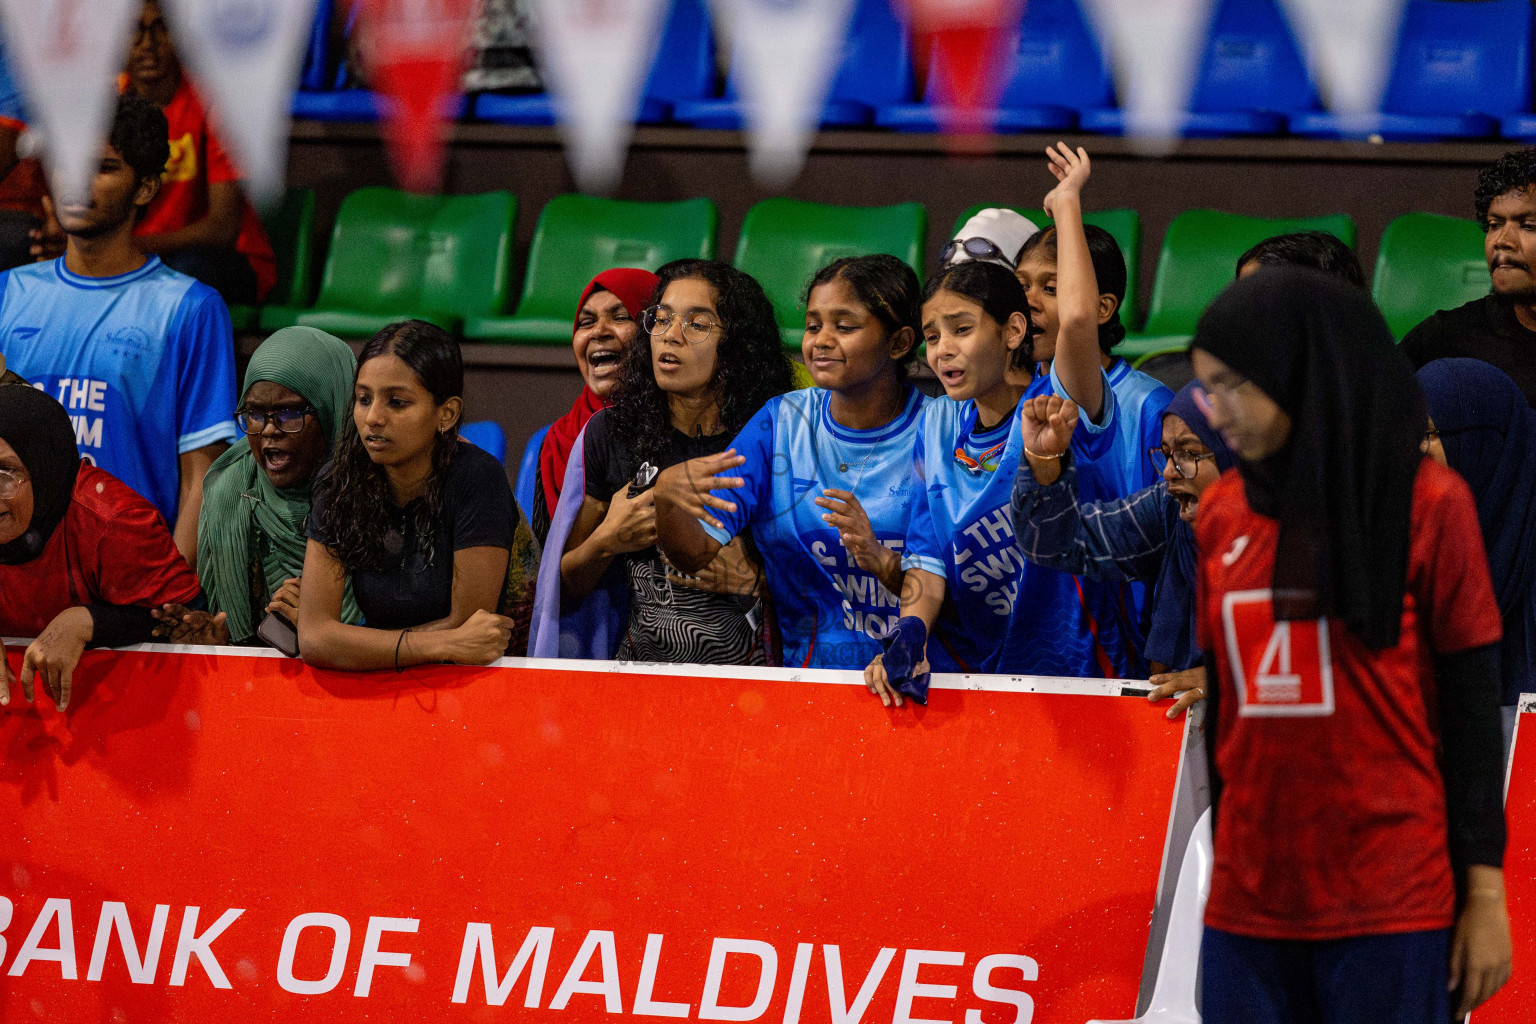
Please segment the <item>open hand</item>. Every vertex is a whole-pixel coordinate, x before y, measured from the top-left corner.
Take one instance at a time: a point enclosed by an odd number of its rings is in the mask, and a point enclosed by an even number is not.
[[[1047,147],[1048,167],[1059,183],[1044,199],[1043,206],[1045,213],[1054,219],[1057,200],[1066,198],[1079,199],[1081,191],[1091,174],[1091,164],[1086,150],[1080,147],[1074,152],[1063,142],[1059,142],[1053,147]]]
[[[723,525],[710,513],[711,509],[734,513],[737,509],[736,504],[713,494],[714,490],[743,488],[745,479],[719,475],[745,464],[746,458],[732,449],[723,453],[685,461],[662,471],[654,488],[656,501],[680,510],[692,518],[700,519],[717,529],[723,529]]]
[[[226,645],[231,638],[225,613],[212,614],[206,611],[191,610],[180,604],[167,604],[151,612],[158,623],[153,634],[166,642],[175,644]]]
[[[1501,869],[1483,865],[1469,865],[1467,869],[1467,897],[1454,929],[1451,942],[1449,990],[1460,995],[1454,1010],[1456,1021],[1462,1021],[1473,1010],[1494,995],[1511,976],[1512,944]]]
[[[1155,687],[1148,695],[1148,700],[1154,703],[1177,695],[1175,703],[1167,709],[1166,718],[1175,719],[1195,703],[1205,699],[1206,671],[1202,666],[1191,669],[1154,675],[1149,680]]]
[[[849,491],[838,489],[825,489],[822,497],[815,498],[814,503],[827,511],[821,518],[838,531],[841,542],[858,567],[883,579],[888,578],[893,562],[899,562],[899,556],[880,542],[876,536],[868,516],[856,495]]]
[[[80,605],[66,609],[55,617],[25,652],[20,678],[25,700],[34,701],[34,679],[40,681],[60,712],[68,708],[72,691],[72,674],[94,633],[94,623],[88,610]]]

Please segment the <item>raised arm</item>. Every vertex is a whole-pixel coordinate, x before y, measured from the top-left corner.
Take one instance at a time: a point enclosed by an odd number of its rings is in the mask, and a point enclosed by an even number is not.
[[[1088,154],[1080,147],[1073,153],[1063,142],[1046,150],[1051,170],[1060,183],[1044,199],[1045,212],[1054,219],[1057,242],[1057,294],[1058,330],[1053,369],[1068,397],[1096,424],[1104,410],[1102,354],[1098,342],[1099,290],[1083,226],[1080,192],[1091,172]]]
[[[1031,562],[1066,572],[1115,581],[1156,580],[1168,543],[1165,508],[1167,489],[1163,482],[1123,499],[1079,505],[1069,444],[1079,416],[1075,404],[1056,396],[1042,396],[1025,402],[1020,410],[1025,456],[1020,462],[1012,498],[1012,513],[1019,548]]]

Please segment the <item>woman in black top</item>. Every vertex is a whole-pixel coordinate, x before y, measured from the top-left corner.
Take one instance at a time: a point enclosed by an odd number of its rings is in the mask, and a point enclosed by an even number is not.
[[[298,624],[301,653],[307,662],[333,668],[373,669],[439,662],[486,664],[507,653],[523,654],[537,558],[531,535],[515,503],[501,463],[456,435],[462,412],[463,368],[458,344],[442,330],[419,320],[390,325],[369,341],[359,356],[353,403],[354,432],[349,433],[314,484]],[[361,627],[343,623],[340,617],[344,587],[349,578],[365,622]]]
[[[791,389],[791,367],[783,352],[771,305],[755,279],[721,262],[684,259],[661,267],[657,303],[641,313],[641,331],[628,352],[617,405],[598,412],[586,426],[584,444],[586,495],[570,533],[561,562],[562,587],[574,597],[589,594],[617,561],[628,584],[630,603],[627,628],[615,656],[628,660],[712,664],[762,664],[765,659],[753,610],[760,583],[760,570],[739,540],[726,547],[698,577],[683,576],[665,563],[656,549],[654,497],[649,487],[657,472],[681,461],[725,451],[730,441],[768,399]],[[629,493],[638,476],[647,489],[633,498]]]

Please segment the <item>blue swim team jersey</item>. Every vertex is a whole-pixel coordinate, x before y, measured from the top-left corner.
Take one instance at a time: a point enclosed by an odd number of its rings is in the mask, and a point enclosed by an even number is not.
[[[920,492],[914,469],[914,451],[926,397],[909,386],[902,411],[889,423],[873,430],[853,431],[836,423],[829,412],[830,391],[812,387],[770,399],[731,444],[748,461],[732,473],[747,481],[743,489],[715,493],[738,504],[737,513],[714,512],[725,528],[704,527],[722,545],[748,528],[763,559],[782,634],[785,666],[861,669],[883,650],[881,640],[899,619],[899,595],[889,593],[872,574],[856,566],[834,529],[820,518],[827,511],[813,502],[827,487],[851,491],[858,497],[880,542],[900,553],[907,538],[909,512]]]
[[[61,258],[0,273],[0,348],[10,368],[61,402],[71,416],[81,456],[117,477],[157,507],[169,526],[175,524],[179,492],[179,454],[236,438],[234,360],[231,320],[222,298],[210,287],[166,267],[153,255],[139,270],[108,278],[83,277],[69,272]]]

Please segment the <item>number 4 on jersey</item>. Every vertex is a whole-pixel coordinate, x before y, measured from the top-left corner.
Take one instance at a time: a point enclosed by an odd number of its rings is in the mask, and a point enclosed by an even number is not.
[[[1223,619],[1225,638],[1242,716],[1327,716],[1334,711],[1334,687],[1326,619],[1276,622],[1273,615],[1272,592],[1268,589],[1228,593],[1223,600]]]

